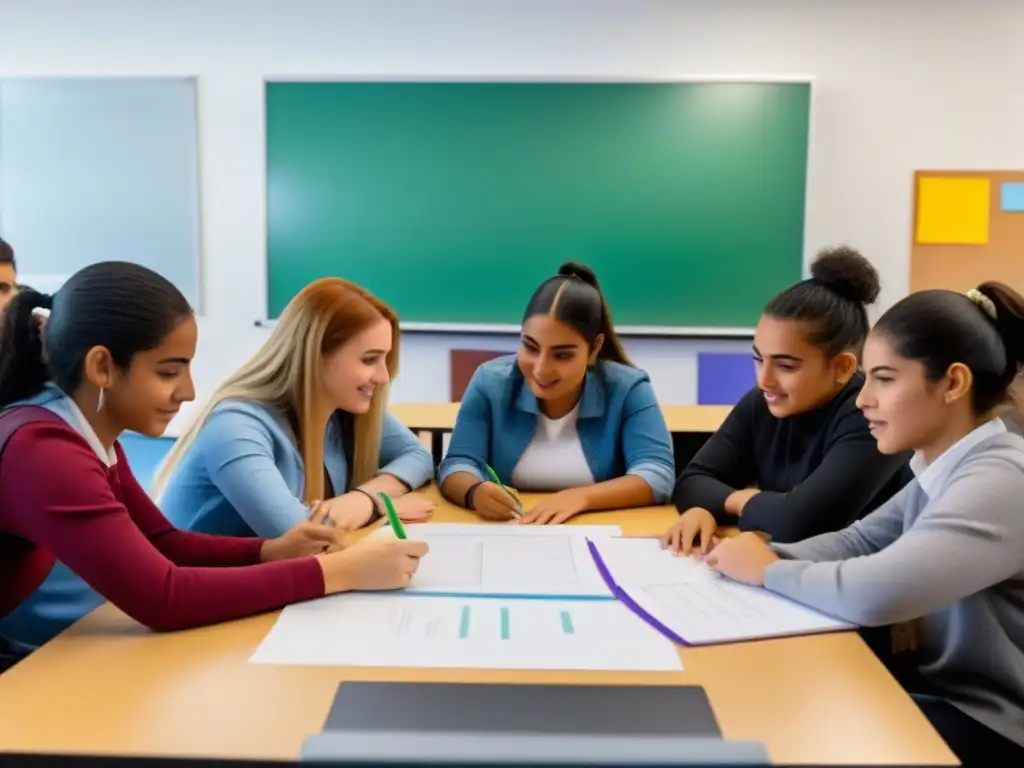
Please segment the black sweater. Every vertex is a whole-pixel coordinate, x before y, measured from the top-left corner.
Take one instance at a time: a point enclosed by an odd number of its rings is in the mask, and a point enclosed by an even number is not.
[[[775,542],[786,543],[841,529],[879,506],[910,481],[909,453],[887,456],[879,452],[864,417],[854,403],[864,380],[859,373],[833,400],[818,410],[782,419],[771,415],[761,391],[756,388],[747,393],[678,478],[672,499],[680,513],[697,506],[713,512],[719,524],[766,532]],[[739,519],[723,511],[726,498],[735,490],[757,487],[761,492],[747,502]]]

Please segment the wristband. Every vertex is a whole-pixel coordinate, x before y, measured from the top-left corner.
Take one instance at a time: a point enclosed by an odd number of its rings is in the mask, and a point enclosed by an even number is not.
[[[480,481],[475,483],[466,490],[463,507],[470,510],[475,510],[473,503],[476,490],[482,485],[484,484],[484,481]]]
[[[383,516],[375,498],[368,492],[360,488],[354,488],[353,492],[359,493],[367,497],[371,501],[372,511],[371,518],[367,521],[366,526],[374,522]]]

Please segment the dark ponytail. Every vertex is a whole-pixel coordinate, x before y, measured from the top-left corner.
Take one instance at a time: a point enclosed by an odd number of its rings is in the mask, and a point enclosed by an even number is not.
[[[831,357],[850,350],[859,356],[869,330],[866,306],[874,302],[881,290],[877,272],[867,259],[857,251],[845,246],[822,250],[811,265],[811,277],[784,290],[772,299],[765,308],[764,314],[775,318],[796,320],[806,323],[810,330],[808,341]]]
[[[573,262],[566,262],[559,269],[557,275],[547,279],[540,285],[531,298],[523,317],[524,322],[531,317],[540,314],[549,314],[576,329],[592,347],[598,336],[603,334],[604,340],[597,359],[633,366],[625,351],[615,330],[610,311],[595,274],[589,267]]]
[[[3,323],[0,327],[0,408],[37,394],[42,389],[49,378],[43,352],[43,319],[33,314],[36,309],[51,309],[52,297],[24,287],[5,307]]]
[[[920,361],[929,380],[938,382],[955,362],[968,366],[973,375],[972,404],[977,414],[987,414],[1008,400],[1011,387],[1024,365],[1024,297],[1008,286],[997,282],[987,282],[966,294],[945,290],[928,290],[912,294],[896,304],[879,319],[874,331],[887,339],[896,353],[905,358]]]
[[[69,396],[83,383],[85,357],[93,347],[105,347],[120,370],[127,370],[134,354],[155,348],[192,310],[187,300],[172,283],[148,268],[128,262],[102,262],[85,268],[74,274],[52,298],[31,290],[23,290],[8,305],[0,339],[0,408],[39,393],[50,379]],[[52,310],[44,326],[32,312],[38,308]]]
[[[992,301],[996,311],[995,325],[1005,346],[1007,354],[1007,366],[1004,372],[1004,383],[1008,390],[1024,365],[1024,297],[1012,288],[1000,282],[990,281],[979,286],[977,291]]]

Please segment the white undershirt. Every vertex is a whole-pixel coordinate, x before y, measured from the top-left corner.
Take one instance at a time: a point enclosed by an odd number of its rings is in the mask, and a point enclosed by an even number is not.
[[[538,414],[538,425],[532,440],[523,453],[512,474],[512,484],[518,489],[540,491],[558,491],[566,488],[586,486],[595,483],[594,478],[581,445],[577,431],[579,403],[572,411],[560,419],[550,419],[542,414]]]

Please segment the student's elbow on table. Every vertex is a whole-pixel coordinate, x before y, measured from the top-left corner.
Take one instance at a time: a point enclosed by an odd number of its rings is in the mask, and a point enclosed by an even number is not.
[[[466,459],[446,458],[440,463],[437,474],[437,481],[439,485],[443,485],[448,478],[455,474],[464,472],[473,475],[482,480],[483,478],[483,472],[475,463]]]
[[[645,481],[651,490],[655,504],[664,504],[669,502],[672,497],[674,478],[673,469],[665,466],[658,462],[645,462],[630,468],[627,474],[638,477]]]
[[[118,606],[135,621],[154,632],[161,633],[168,633],[192,628],[196,626],[195,621],[185,621],[178,611],[169,609],[157,601],[149,601],[144,605],[134,606],[131,610]]]
[[[380,469],[380,473],[393,475],[414,490],[420,488],[430,481],[434,473],[433,461],[429,452],[425,450],[413,450],[398,456]]]

